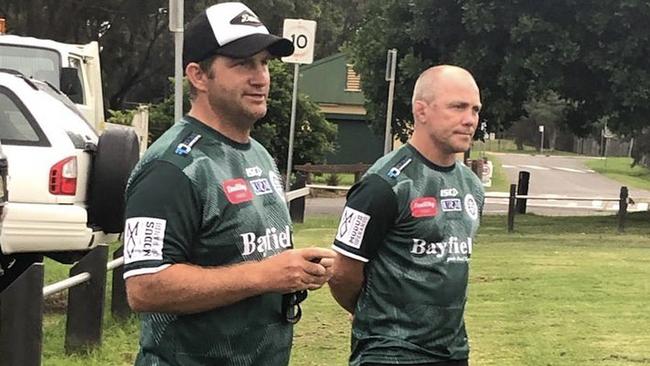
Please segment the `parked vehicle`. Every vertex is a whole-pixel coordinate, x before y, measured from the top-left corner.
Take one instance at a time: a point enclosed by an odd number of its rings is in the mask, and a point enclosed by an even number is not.
[[[104,129],[104,115],[99,48],[97,41],[82,45],[69,44],[48,40],[12,35],[0,34],[0,68],[16,70],[21,72],[25,76],[47,82],[67,95],[76,105],[79,110],[85,117],[98,131]]]
[[[99,137],[94,126],[87,121],[68,97],[48,83],[29,78],[16,70],[0,70],[0,140],[9,165],[7,186],[11,194],[3,212],[4,219],[0,231],[0,270],[4,275],[0,277],[0,291],[42,254],[65,263],[72,263],[100,242],[106,242],[104,234],[119,233],[123,230],[124,190],[128,176],[139,156],[138,138],[131,129],[108,129]]]

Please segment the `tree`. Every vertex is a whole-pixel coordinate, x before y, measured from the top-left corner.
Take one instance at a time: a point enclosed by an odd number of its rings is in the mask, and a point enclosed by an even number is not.
[[[590,131],[590,125],[605,117],[609,118],[611,128],[617,132],[636,131],[645,126],[650,106],[650,74],[646,66],[650,40],[643,27],[650,19],[650,2],[638,0],[621,1],[609,0],[567,0],[499,2],[491,0],[443,0],[437,1],[415,0],[408,1],[388,0],[370,3],[361,26],[346,50],[355,64],[355,70],[361,75],[369,114],[379,128],[385,119],[387,85],[383,79],[386,49],[398,48],[399,59],[392,129],[403,139],[407,137],[406,129],[410,123],[410,94],[417,75],[427,67],[437,64],[450,63],[465,67],[474,74],[481,90],[484,107],[480,116],[487,121],[489,131],[499,131],[524,114],[523,103],[546,90],[554,90],[560,98],[568,102],[567,120],[570,130],[581,135]]]
[[[544,135],[548,140],[548,148],[555,151],[556,141],[558,136],[558,132],[563,129],[565,124],[566,110],[571,106],[568,102],[562,99],[553,91],[547,91],[542,93],[539,97],[535,97],[523,104],[527,115],[522,118],[530,120],[533,124],[534,130],[529,130],[527,134],[535,136],[534,132],[539,130],[534,127],[544,126]]]
[[[266,116],[257,122],[252,131],[252,136],[266,148],[276,160],[279,168],[283,171],[287,163],[290,120],[290,108],[292,100],[292,75],[289,71],[290,66],[277,61],[273,61],[269,64],[272,77],[271,89],[269,94],[268,107]],[[337,132],[336,125],[327,121],[320,112],[318,106],[303,95],[299,94],[296,111],[296,121],[294,141],[293,164],[314,163],[323,163],[326,154],[334,151],[336,147],[334,143]],[[174,100],[171,96],[158,103],[151,105],[149,118],[150,142],[154,141],[174,123]],[[118,112],[112,111],[110,123],[130,124],[133,112]],[[184,88],[184,110],[189,111],[189,89],[186,82]]]

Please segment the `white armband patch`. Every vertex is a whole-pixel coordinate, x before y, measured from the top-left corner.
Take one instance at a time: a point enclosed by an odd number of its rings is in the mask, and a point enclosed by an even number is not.
[[[162,253],[166,224],[166,220],[157,218],[145,217],[134,217],[126,220],[124,232],[124,256],[125,264],[139,261],[156,260],[162,260]]]
[[[367,225],[371,217],[368,215],[362,212],[346,206],[344,209],[336,235],[336,240],[349,246],[358,249],[360,248]]]

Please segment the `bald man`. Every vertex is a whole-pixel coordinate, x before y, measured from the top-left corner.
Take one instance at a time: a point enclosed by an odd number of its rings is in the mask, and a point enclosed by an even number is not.
[[[414,132],[408,143],[378,160],[349,192],[332,248],[337,252],[330,286],[333,296],[342,307],[354,315],[352,327],[352,348],[349,364],[353,366],[390,365],[415,365],[456,366],[467,365],[469,349],[464,320],[470,258],[484,201],[484,191],[479,180],[470,169],[455,160],[455,154],[469,149],[478,121],[481,106],[479,88],[470,72],[455,66],[443,65],[430,68],[422,73],[415,84],[412,102]]]

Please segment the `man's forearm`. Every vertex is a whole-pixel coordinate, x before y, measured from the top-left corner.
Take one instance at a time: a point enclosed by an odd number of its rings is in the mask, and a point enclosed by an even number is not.
[[[264,278],[260,270],[260,262],[250,262],[231,266],[215,267],[202,267],[185,264],[175,264],[155,274],[136,276],[127,279],[127,291],[130,305],[137,312],[195,313],[229,305],[247,298],[267,292],[264,285]]]
[[[339,278],[337,278],[336,273],[329,282],[330,290],[334,298],[340,306],[350,313],[354,314],[354,310],[361,290],[361,283],[343,281]]]
[[[195,313],[229,305],[250,297],[266,293],[277,293],[284,294],[306,289],[313,290],[319,288],[331,278],[332,261],[335,254],[332,250],[320,248],[304,248],[287,250],[258,262],[253,261],[227,266],[204,267],[188,264],[175,264],[157,273],[141,275],[128,278],[126,283],[129,302],[134,311],[145,312]]]

